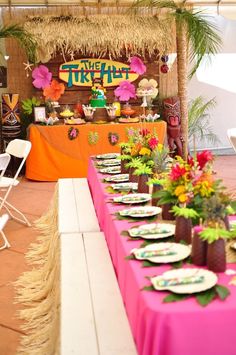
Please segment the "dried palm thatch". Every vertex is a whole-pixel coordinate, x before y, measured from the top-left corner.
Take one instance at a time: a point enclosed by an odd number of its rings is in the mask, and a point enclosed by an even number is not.
[[[16,290],[17,294],[16,301],[26,307],[20,311],[19,317],[24,320],[24,324],[21,329],[27,334],[22,337],[20,347],[17,354],[43,355],[41,354],[56,355],[59,341],[59,318],[60,296],[60,258],[59,237],[57,223],[57,190],[52,204],[48,212],[34,224],[41,234],[36,243],[32,244],[26,257],[29,264],[36,267],[32,270],[24,273],[15,283]]]
[[[161,53],[165,53],[171,49],[172,30],[169,22],[167,23],[156,16],[120,15],[95,15],[91,16],[82,16],[78,17],[68,16],[51,16],[29,17],[25,23],[24,27],[35,39],[38,45],[38,61],[46,62],[60,51],[64,55],[72,53],[79,53],[85,55],[103,57],[108,53],[112,59],[124,55],[128,56],[138,54],[143,56],[155,54],[158,50]]]

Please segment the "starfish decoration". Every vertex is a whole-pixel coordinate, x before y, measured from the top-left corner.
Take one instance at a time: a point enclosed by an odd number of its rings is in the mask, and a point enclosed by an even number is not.
[[[28,60],[27,63],[23,63],[24,67],[25,65],[26,76],[29,77],[29,71],[32,71],[32,66],[33,68],[34,64],[31,64]]]
[[[75,54],[73,50],[70,50],[68,54],[70,55],[70,58],[72,62],[74,59]]]

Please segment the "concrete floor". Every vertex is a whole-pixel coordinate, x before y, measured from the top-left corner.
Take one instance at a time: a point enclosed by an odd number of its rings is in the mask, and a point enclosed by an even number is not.
[[[23,272],[29,269],[25,261],[25,254],[30,244],[35,241],[38,232],[31,227],[26,227],[10,219],[4,231],[11,245],[11,248],[0,251],[0,355],[15,355],[22,332],[20,329],[21,322],[17,317],[18,305],[14,304],[14,289],[11,282],[16,281]],[[9,196],[9,202],[13,203],[18,208],[28,217],[31,222],[37,220],[47,209],[54,192],[55,183],[41,182],[35,182],[29,181],[23,178],[21,182]],[[231,191],[236,193],[236,155],[231,156],[223,156],[217,157],[214,164],[214,168],[217,173],[215,177],[223,179],[226,187]]]

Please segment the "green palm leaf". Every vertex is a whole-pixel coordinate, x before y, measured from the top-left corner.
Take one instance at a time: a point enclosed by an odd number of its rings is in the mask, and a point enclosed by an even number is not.
[[[0,39],[3,38],[15,38],[19,43],[21,47],[25,50],[29,60],[33,63],[35,62],[36,43],[32,36],[24,28],[19,25],[12,25],[8,26],[4,26],[0,27]]]

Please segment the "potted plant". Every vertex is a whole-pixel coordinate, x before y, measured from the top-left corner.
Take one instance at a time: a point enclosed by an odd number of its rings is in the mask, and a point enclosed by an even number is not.
[[[141,193],[149,193],[149,187],[147,184],[149,178],[152,174],[152,168],[146,164],[144,163],[140,163],[139,167],[133,173],[139,177],[138,182],[138,192]]]
[[[204,228],[202,232],[200,232],[200,236],[203,240],[207,242],[207,268],[215,272],[224,272],[226,268],[225,240],[231,238],[232,236],[236,236],[226,229],[224,220],[227,213],[227,207],[229,204],[229,197],[221,191],[214,194],[214,195],[209,198],[203,201],[203,212],[205,217]]]
[[[183,241],[187,243],[187,244],[191,244],[192,242],[192,219],[196,219],[198,217],[198,213],[193,209],[185,206],[177,207],[179,206],[173,206],[172,211],[174,214],[176,218],[175,239],[176,243]]]
[[[135,157],[137,158],[131,158],[131,159],[126,165],[127,170],[128,168],[129,174],[129,181],[132,182],[138,182],[139,178],[139,176],[134,174],[135,170],[142,166],[142,162],[140,157]]]
[[[131,143],[127,143],[123,142],[121,144],[120,142],[121,153],[120,157],[121,161],[121,174],[124,174],[129,173],[129,169],[126,165],[132,158],[130,154],[131,150]]]

